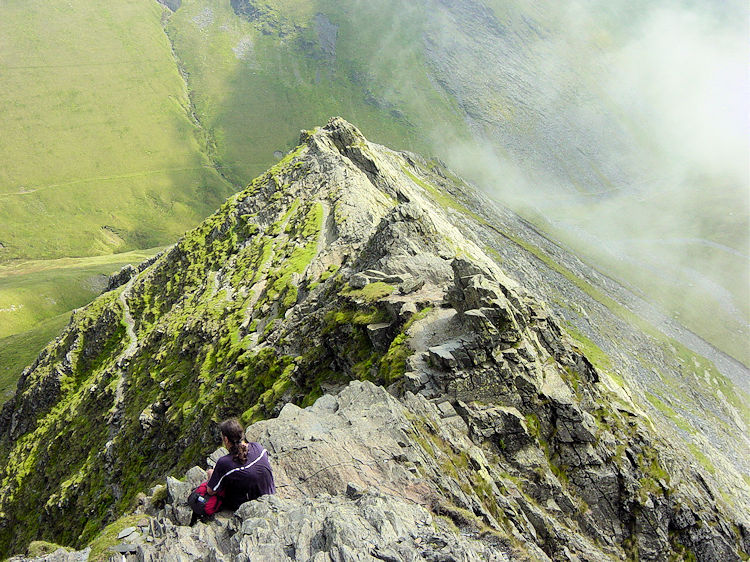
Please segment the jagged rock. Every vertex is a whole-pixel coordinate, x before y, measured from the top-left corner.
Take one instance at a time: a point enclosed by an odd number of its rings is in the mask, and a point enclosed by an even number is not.
[[[109,277],[106,288],[104,292],[111,291],[127,283],[130,279],[146,269],[160,258],[163,252],[158,253],[135,267],[130,264],[125,265],[116,273]],[[175,0],[178,2],[181,0]]]
[[[207,472],[199,467],[192,467],[186,474],[186,481],[193,489],[203,482],[207,479]]]
[[[163,537],[139,546],[139,556],[146,560],[164,559],[189,552],[196,559],[214,559],[333,560],[345,554],[353,560],[376,560],[386,556],[410,560],[459,559],[468,560],[508,560],[513,547],[499,534],[491,540],[481,539],[476,522],[464,518],[461,525],[475,525],[473,532],[456,533],[453,526],[428,511],[439,500],[440,488],[422,485],[422,479],[405,469],[405,465],[418,459],[437,475],[440,471],[439,461],[409,439],[409,432],[416,430],[410,419],[418,415],[428,423],[440,423],[441,415],[456,413],[445,405],[441,409],[422,398],[410,395],[414,408],[408,408],[381,388],[369,383],[353,382],[337,396],[326,395],[306,410],[288,404],[276,419],[257,423],[247,429],[247,438],[263,443],[269,449],[279,494],[243,504],[234,516],[223,516],[218,523],[198,524],[191,528],[180,525]],[[175,513],[183,503],[177,491],[168,507]],[[447,433],[461,439],[454,429],[446,428]],[[170,478],[167,485],[175,488],[178,481]]]
[[[394,335],[392,332],[391,324],[387,323],[378,323],[376,324],[371,324],[367,325],[367,334],[374,348],[379,351],[383,351],[387,350],[392,340]]]
[[[124,529],[117,535],[117,539],[122,539],[135,532],[136,531],[136,527],[128,527]]]
[[[449,401],[443,401],[437,404],[441,417],[445,418],[452,417],[457,415],[456,411],[452,405]]]
[[[468,419],[473,432],[480,442],[484,440],[492,440],[502,451],[512,454],[533,442],[533,438],[528,431],[526,420],[515,407],[484,407],[477,405],[472,407],[459,401],[459,407],[462,414]]]
[[[458,340],[453,340],[439,345],[428,348],[430,363],[436,367],[445,370],[458,369],[472,366],[472,362],[463,343]]]
[[[356,289],[361,289],[368,285],[371,281],[367,276],[362,273],[357,273],[350,278],[349,282],[350,286]]]
[[[206,463],[209,468],[213,468],[218,460],[220,458],[228,453],[227,449],[223,447],[219,447],[221,448],[216,449],[212,454],[207,457]]]
[[[410,278],[402,282],[399,288],[400,294],[407,295],[413,293],[421,289],[425,284],[425,279],[420,279]]]
[[[413,393],[417,393],[425,387],[430,380],[430,376],[423,372],[406,372],[404,375],[404,389],[410,391]]]
[[[106,291],[111,291],[127,283],[131,278],[137,274],[137,269],[130,264],[127,264],[121,268],[119,272],[110,276],[107,285]]]
[[[166,481],[167,483],[168,496],[171,502],[186,502],[188,496],[192,490],[192,489],[189,483],[183,482],[172,477],[168,477]]]
[[[351,499],[357,499],[363,495],[364,491],[361,487],[354,483],[351,482],[347,484],[346,492],[346,496]]]
[[[136,544],[126,543],[122,543],[110,548],[110,550],[121,554],[125,554],[133,552],[136,552],[137,548]]]
[[[351,560],[362,561],[387,560],[431,560],[504,561],[510,559],[501,548],[492,548],[473,537],[455,533],[449,525],[422,507],[391,496],[365,491],[353,497],[321,495],[303,500],[284,499],[277,496],[267,496],[243,505],[226,526],[199,523],[192,527],[181,527],[160,541],[138,545],[138,560],[178,559],[188,554],[193,560]]]
[[[418,312],[417,308],[415,303],[411,302],[404,302],[399,310],[399,317],[404,321],[409,320],[412,316]]]

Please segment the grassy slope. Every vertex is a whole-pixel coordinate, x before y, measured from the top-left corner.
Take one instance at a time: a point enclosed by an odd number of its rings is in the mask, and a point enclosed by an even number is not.
[[[177,54],[189,76],[189,84],[197,112],[216,143],[216,156],[230,175],[244,183],[264,170],[275,161],[274,152],[287,150],[296,144],[300,129],[319,125],[334,115],[340,115],[357,124],[370,139],[396,148],[422,150],[428,145],[420,129],[427,118],[461,128],[462,124],[449,99],[442,97],[430,83],[421,59],[420,12],[400,13],[398,1],[389,0],[388,6],[361,3],[355,8],[336,2],[306,0],[298,2],[279,0],[265,2],[274,10],[262,20],[254,23],[236,16],[228,2],[219,4],[206,0],[186,0],[169,21],[168,30]],[[326,56],[320,49],[314,15],[321,11],[338,27],[335,57]],[[261,30],[267,25],[279,25],[289,33],[281,37],[276,33],[266,34]],[[396,107],[403,111],[402,115],[390,113]]]
[[[161,7],[148,0],[123,3],[94,4],[90,0],[13,2],[5,3],[0,24],[0,65],[5,69],[0,97],[2,107],[0,149],[3,159],[0,176],[0,241],[4,246],[0,259],[94,255],[167,244],[218,206],[229,190],[203,154],[188,112],[188,97],[160,25]]]
[[[0,339],[0,403],[12,397],[18,380],[24,368],[32,364],[35,358],[45,345],[53,340],[60,334],[70,318],[70,313],[64,313],[44,320],[37,324],[35,328],[26,332],[18,333]]]
[[[750,291],[748,281],[750,273],[746,259],[733,252],[731,246],[727,246],[728,250],[699,243],[697,232],[694,238],[687,238],[671,243],[681,251],[666,255],[658,249],[670,245],[669,236],[661,240],[650,238],[641,240],[636,236],[623,242],[627,244],[628,259],[617,256],[598,245],[587,243],[575,235],[575,231],[560,228],[538,216],[531,215],[525,218],[536,224],[540,224],[555,239],[562,242],[578,255],[615,279],[624,280],[648,301],[655,304],[687,328],[720,350],[750,367],[750,351],[747,346],[750,328],[746,320],[750,317]],[[748,228],[739,226],[734,233],[746,232]]]
[[[106,284],[106,276],[126,264],[137,264],[155,254],[158,248],[121,254],[83,258],[67,258],[55,260],[36,260],[0,265],[0,401],[4,400],[8,391],[12,389],[23,368],[30,364],[45,344],[57,336],[70,317],[70,311],[89,302],[98,295]]]
[[[151,0],[110,3],[75,0],[28,1],[11,0],[2,4],[0,23],[0,107],[0,257],[0,376],[5,378],[35,356],[46,338],[56,335],[60,315],[87,302],[97,293],[85,279],[108,273],[124,264],[141,259],[129,255],[102,260],[24,264],[24,276],[4,266],[17,260],[106,255],[167,244],[211,213],[233,189],[213,168],[203,148],[199,128],[190,120],[188,95],[161,24],[162,8]]]

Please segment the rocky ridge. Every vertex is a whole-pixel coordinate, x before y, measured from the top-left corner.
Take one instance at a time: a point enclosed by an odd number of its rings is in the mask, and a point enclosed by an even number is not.
[[[76,314],[66,332],[25,371],[14,399],[2,409],[0,445],[7,459],[2,467],[3,550],[20,548],[31,532],[15,533],[29,522],[28,506],[35,508],[41,535],[82,547],[104,521],[132,505],[144,484],[193,465],[214,439],[214,421],[233,414],[254,423],[247,432],[272,452],[282,491],[211,525],[185,526],[184,495],[172,481],[170,502],[155,514],[162,535],[139,547],[138,559],[157,559],[196,545],[213,546],[227,558],[264,552],[294,559],[408,559],[476,559],[518,557],[595,560],[632,556],[657,560],[690,552],[705,560],[735,559],[748,550],[748,523],[741,494],[734,507],[720,499],[709,474],[660,437],[625,391],[601,384],[607,379],[576,346],[544,304],[503,272],[461,222],[477,221],[477,215],[449,213],[421,159],[368,143],[352,125],[335,118],[326,127],[302,134],[302,145],[143,271]],[[85,432],[85,447],[75,440]]]
[[[136,525],[122,530],[110,550],[116,552],[115,559],[146,561],[165,560],[452,560],[597,560],[621,558],[615,548],[604,546],[583,536],[576,498],[553,486],[549,497],[530,495],[523,475],[529,467],[509,465],[493,451],[477,445],[473,435],[487,433],[487,421],[507,425],[510,408],[483,408],[449,400],[431,400],[407,390],[399,399],[370,382],[353,381],[336,396],[326,394],[305,410],[288,403],[275,419],[256,423],[247,430],[247,439],[264,443],[273,459],[278,493],[243,505],[236,513],[221,513],[208,523],[191,523],[191,512],[186,503],[187,495],[207,476],[200,467],[191,468],[183,481],[171,478],[150,497],[141,497],[138,512],[146,514]],[[721,550],[721,542],[708,540],[694,551],[700,559],[732,559],[731,550]],[[77,560],[83,553],[58,553],[56,558],[39,557],[35,560]],[[220,449],[207,459],[208,465],[227,451]],[[681,512],[680,522],[687,524],[694,513]],[[655,558],[641,551],[643,559]],[[543,537],[544,550],[537,545]]]

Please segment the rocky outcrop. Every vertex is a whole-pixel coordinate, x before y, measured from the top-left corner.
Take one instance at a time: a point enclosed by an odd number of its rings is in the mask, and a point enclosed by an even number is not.
[[[303,144],[141,272],[79,312],[60,340],[25,374],[12,405],[3,411],[0,444],[9,459],[0,465],[3,549],[17,548],[32,537],[36,523],[44,537],[83,546],[94,536],[88,513],[96,513],[98,525],[131,507],[139,491],[168,474],[184,473],[216,441],[215,420],[233,415],[250,424],[249,437],[264,444],[273,456],[280,492],[207,525],[188,526],[190,513],[183,501],[204,473],[192,468],[185,481],[167,479],[168,503],[150,510],[157,523],[134,549],[140,560],[205,555],[206,545],[228,560],[246,556],[300,559],[497,559],[512,558],[596,560],[629,557],[655,561],[691,552],[706,559],[738,559],[748,525],[742,494],[730,506],[702,468],[685,460],[680,448],[664,441],[625,392],[614,390],[539,299],[506,275],[461,221],[481,221],[454,201],[448,207],[418,159],[368,143],[357,129],[339,118],[302,135]],[[34,403],[45,384],[55,390],[42,410]]]
[[[159,3],[165,6],[171,10],[172,12],[176,11],[180,8],[182,1],[183,0],[157,0]]]
[[[288,403],[276,418],[251,425],[246,438],[263,443],[272,458],[278,493],[243,505],[236,513],[221,513],[212,521],[190,525],[191,513],[186,504],[187,494],[205,478],[205,471],[194,466],[183,481],[167,478],[167,498],[163,506],[151,497],[142,502],[150,516],[139,528],[125,528],[112,550],[128,555],[125,560],[149,561],[188,558],[196,560],[547,560],[597,560],[622,558],[630,553],[621,551],[622,537],[611,536],[619,516],[603,503],[617,502],[617,484],[605,490],[606,475],[593,476],[589,469],[588,498],[583,488],[577,493],[550,472],[543,457],[534,454],[533,437],[516,409],[479,404],[430,399],[407,392],[398,399],[373,383],[353,381],[336,396],[326,394],[305,410]],[[702,560],[737,560],[729,543],[713,525],[695,526],[697,519],[705,518],[705,510],[681,508],[678,513],[659,509],[649,494],[650,507],[645,505],[642,522],[656,523],[658,528],[640,532],[638,556],[642,559],[662,558],[667,545],[659,545],[659,512],[665,513],[669,531],[678,533],[687,528],[702,529],[703,539],[695,550]],[[505,429],[518,429],[526,438],[501,448],[496,441],[508,435]],[[586,430],[575,423],[572,427],[583,433],[575,439],[567,432],[562,442],[592,442]],[[581,508],[581,499],[592,509],[588,515]],[[531,467],[541,472],[530,479]],[[212,458],[227,452],[219,449]],[[597,537],[587,536],[595,528]],[[494,446],[483,445],[494,439]]]
[[[106,288],[104,292],[112,291],[125,284],[141,272],[157,261],[161,256],[163,252],[160,252],[134,267],[133,265],[128,264],[124,266],[117,272],[109,276]]]

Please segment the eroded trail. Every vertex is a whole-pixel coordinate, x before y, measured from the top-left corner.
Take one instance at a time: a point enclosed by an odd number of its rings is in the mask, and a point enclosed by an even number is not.
[[[124,390],[126,386],[127,364],[137,349],[138,345],[138,341],[135,331],[135,323],[129,308],[127,301],[129,295],[136,277],[135,274],[127,283],[120,295],[118,299],[122,306],[123,310],[123,319],[125,323],[128,337],[130,341],[127,348],[121,354],[116,363],[120,375],[115,392],[114,402],[110,417],[110,433],[113,438],[116,434],[122,414],[122,407],[124,399]]]
[[[130,342],[128,346],[120,358],[119,362],[129,359],[134,353],[137,348],[138,342],[137,337],[134,330],[135,324],[127,302],[127,298],[129,295],[136,277],[135,274],[128,282],[119,297],[119,300],[123,308],[123,318],[125,322],[127,332]]]

